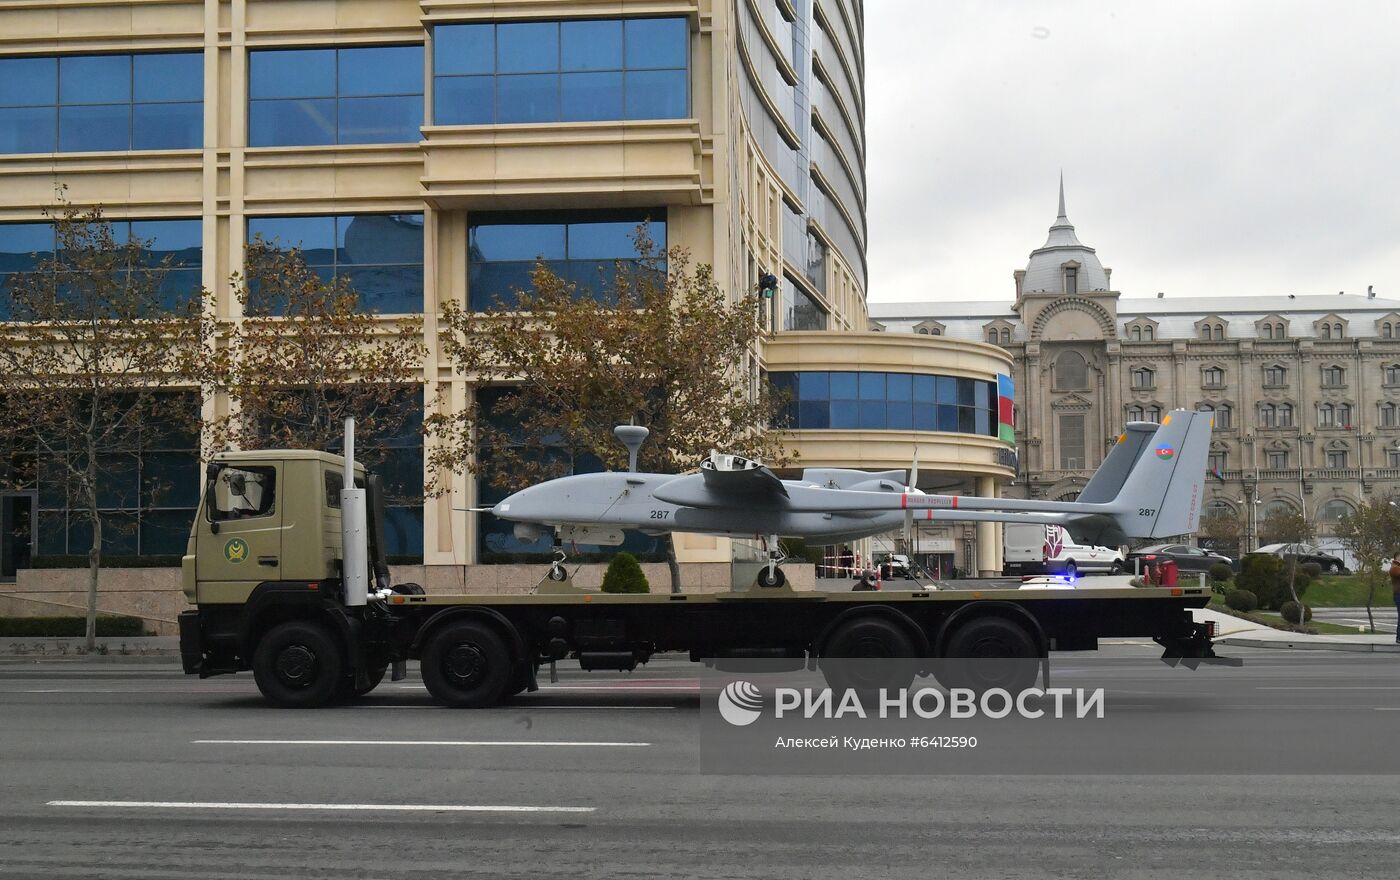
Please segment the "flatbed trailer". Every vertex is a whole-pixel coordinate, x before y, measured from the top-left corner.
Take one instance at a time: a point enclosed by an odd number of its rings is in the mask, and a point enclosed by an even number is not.
[[[263,696],[280,707],[312,707],[364,695],[391,670],[400,678],[408,661],[417,660],[427,689],[439,702],[456,707],[489,707],[535,687],[540,667],[574,659],[586,670],[630,670],[660,652],[686,652],[695,661],[766,658],[819,666],[825,658],[883,658],[897,661],[888,684],[898,686],[929,672],[946,686],[1028,686],[1048,670],[1049,652],[1094,650],[1102,638],[1149,637],[1161,645],[1168,663],[1230,662],[1214,657],[1208,626],[1193,621],[1190,610],[1206,606],[1210,595],[1203,587],[1077,587],[1073,589],[917,589],[835,593],[794,590],[785,585],[717,593],[607,594],[582,590],[547,575],[526,595],[428,595],[417,584],[390,585],[383,545],[383,499],[377,478],[354,465],[348,442],[346,458],[302,449],[220,453],[211,461],[183,563],[184,590],[196,607],[179,615],[183,670],[203,677],[252,671]],[[995,675],[983,671],[982,659],[1004,660]],[[345,474],[354,474],[357,488],[344,488]]]

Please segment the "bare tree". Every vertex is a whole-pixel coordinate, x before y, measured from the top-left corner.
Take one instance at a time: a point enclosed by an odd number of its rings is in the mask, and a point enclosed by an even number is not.
[[[173,259],[151,260],[152,241],[118,240],[100,208],[81,210],[65,202],[45,214],[55,227],[56,247],[53,255],[39,259],[32,270],[15,274],[1,294],[9,304],[10,319],[0,327],[0,447],[19,453],[10,477],[22,483],[42,479],[50,491],[59,490],[70,512],[78,514],[92,528],[88,557],[86,642],[89,650],[94,647],[98,589],[105,529],[119,525],[103,508],[116,480],[130,480],[144,440],[153,432],[198,429],[197,395],[190,392],[199,355],[208,348],[210,328],[201,318],[202,293],[197,288],[169,303],[161,294]],[[184,389],[189,397],[172,402],[172,392]]]
[[[758,381],[754,352],[760,333],[753,297],[728,298],[708,265],[694,264],[684,248],[657,253],[642,227],[635,238],[639,259],[619,262],[594,290],[558,275],[542,262],[532,272],[532,290],[518,291],[515,303],[477,313],[449,303],[443,313],[443,349],[458,372],[482,385],[505,384],[512,392],[495,398],[490,419],[485,417],[479,398],[466,410],[429,416],[429,431],[441,440],[429,449],[429,473],[472,472],[505,492],[570,473],[579,457],[593,457],[609,468],[621,469],[628,457],[611,432],[618,424],[639,424],[652,431],[638,462],[642,470],[672,472],[694,467],[711,448],[722,448],[780,464],[787,458],[779,433],[769,430],[781,404]],[[680,589],[673,541],[667,543],[673,590]]]

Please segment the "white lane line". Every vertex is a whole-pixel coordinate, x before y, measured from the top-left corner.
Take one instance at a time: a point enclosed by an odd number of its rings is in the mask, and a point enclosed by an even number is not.
[[[441,812],[508,812],[512,813],[547,812],[581,813],[595,811],[596,807],[515,805],[445,805],[423,804],[351,804],[196,802],[54,800],[47,802],[47,806],[58,807],[179,809],[226,810],[354,811]]]
[[[1374,707],[1374,711],[1400,711],[1400,707]]]
[[[1300,690],[1315,690],[1342,691],[1365,690],[1400,690],[1400,686],[1258,686],[1256,690],[1273,691]]]
[[[519,712],[526,712],[540,710],[613,710],[622,711],[645,710],[675,710],[676,706],[611,706],[539,705],[516,704],[502,708],[502,711]],[[348,707],[354,710],[377,709],[396,709],[441,710],[449,708],[442,706],[399,705],[390,704],[373,704],[367,705]]]
[[[321,745],[411,746],[504,747],[648,747],[653,744],[649,742],[601,741],[424,741],[402,740],[290,740],[256,739],[243,740],[229,739],[191,740],[192,744],[249,745]]]

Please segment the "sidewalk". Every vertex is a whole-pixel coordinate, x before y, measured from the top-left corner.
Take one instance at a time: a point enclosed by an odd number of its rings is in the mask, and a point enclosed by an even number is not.
[[[1209,609],[1197,609],[1192,612],[1196,622],[1215,622],[1217,635],[1214,644],[1242,647],[1361,652],[1400,653],[1400,644],[1396,644],[1394,635],[1386,633],[1367,634],[1307,635],[1279,630]]]
[[[175,636],[154,636],[150,637],[100,637],[95,641],[99,649],[90,653],[82,653],[85,643],[84,638],[41,638],[37,637],[23,638],[0,637],[0,664],[16,660],[31,662],[49,660],[115,661],[142,660],[164,662],[179,662],[179,639]]]

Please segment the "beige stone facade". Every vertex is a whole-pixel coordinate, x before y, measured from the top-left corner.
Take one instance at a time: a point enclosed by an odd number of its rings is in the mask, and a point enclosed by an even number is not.
[[[1047,245],[1033,252],[1027,269],[1014,272],[1014,299],[1001,303],[946,302],[871,304],[876,318],[890,330],[993,342],[1013,356],[1019,467],[1010,495],[1068,501],[1076,496],[1126,420],[1155,421],[1172,408],[1211,408],[1216,414],[1206,507],[1240,517],[1245,551],[1260,544],[1259,526],[1271,510],[1302,512],[1325,540],[1338,518],[1364,500],[1400,491],[1400,302],[1368,294],[1256,297],[1129,298],[1110,288],[1111,271],[1100,267],[1094,250],[1079,243],[1065,216],[1063,199]]]

